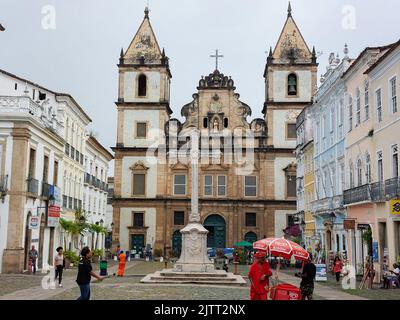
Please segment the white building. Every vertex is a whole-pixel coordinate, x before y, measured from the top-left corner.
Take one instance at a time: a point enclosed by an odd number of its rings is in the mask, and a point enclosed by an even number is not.
[[[343,228],[343,220],[345,216],[345,209],[343,205],[343,197],[345,170],[345,141],[346,127],[344,119],[345,93],[345,86],[342,76],[352,62],[348,57],[348,50],[346,45],[344,59],[340,60],[333,52],[330,56],[327,71],[321,78],[322,83],[315,97],[315,103],[311,106],[312,117],[314,124],[314,161],[315,181],[316,199],[312,204],[312,211],[316,220],[316,232],[319,237],[323,256],[330,259],[337,253],[343,253],[347,252],[346,243],[346,233]]]
[[[107,229],[108,229],[112,221],[112,208],[111,213],[107,211],[108,177],[109,162],[114,158],[98,141],[94,136],[90,136],[86,142],[86,150],[84,163],[85,167],[85,172],[83,198],[83,208],[87,214],[88,220],[87,222],[91,224],[97,224]],[[103,234],[96,235],[89,232],[84,239],[85,244],[95,249],[104,249],[105,235]]]
[[[55,243],[58,243],[58,235],[47,216],[47,208],[53,198],[57,198],[55,205],[60,205],[60,191],[62,163],[64,143],[62,136],[63,130],[63,118],[59,111],[57,96],[54,92],[4,71],[0,69],[0,193],[1,197],[0,206],[0,272],[7,273],[21,272],[28,268],[28,252],[33,244],[39,252],[38,264],[39,268],[47,269],[52,262]],[[29,222],[32,218],[36,225],[29,229]]]
[[[86,147],[88,137],[86,127],[92,121],[70,94],[58,93],[0,69],[0,273],[18,273],[28,269],[28,252],[33,244],[39,252],[38,269],[47,270],[52,264],[56,246],[64,246],[64,232],[58,223],[58,219],[50,217],[55,210],[62,219],[74,220],[76,210],[82,208],[84,196],[84,159],[86,152],[99,171],[94,175],[97,179],[94,193],[97,200],[96,214],[98,218],[94,223],[106,219],[107,179],[108,163],[113,157],[96,139],[89,139],[87,152]],[[79,247],[71,245],[68,249],[79,251]],[[102,248],[105,239],[101,239]],[[83,244],[83,239],[78,243]]]

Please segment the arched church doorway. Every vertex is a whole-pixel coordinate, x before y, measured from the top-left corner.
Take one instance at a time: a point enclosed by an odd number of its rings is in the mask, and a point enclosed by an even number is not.
[[[181,230],[177,230],[173,233],[172,240],[172,248],[173,252],[176,257],[179,257],[181,253],[182,241],[182,235],[180,231]]]
[[[226,224],[224,218],[219,215],[214,214],[216,215],[211,215],[207,217],[204,223],[204,227],[210,232],[207,235],[207,247],[218,248],[225,248],[226,246]]]
[[[250,243],[252,243],[256,241],[257,241],[257,235],[253,232],[250,231],[245,234],[244,240]]]
[[[29,229],[29,222],[32,215],[32,214],[30,211],[27,216],[25,227],[25,234],[24,253],[24,269],[26,270],[28,269],[29,257],[29,253],[32,237],[32,231],[33,230]]]

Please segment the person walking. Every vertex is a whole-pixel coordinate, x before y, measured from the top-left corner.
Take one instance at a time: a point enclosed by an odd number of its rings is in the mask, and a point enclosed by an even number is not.
[[[57,253],[54,258],[55,277],[55,281],[56,281],[58,277],[58,283],[59,287],[62,287],[62,278],[64,266],[64,260],[63,251],[63,247],[59,247],[56,249]]]
[[[266,255],[264,252],[257,252],[254,256],[256,260],[251,266],[248,275],[249,279],[251,283],[250,294],[250,300],[268,300],[269,281],[269,277],[273,276],[269,264],[265,259]]]
[[[100,281],[101,281],[105,278],[98,275],[92,271],[92,266],[90,260],[92,256],[92,252],[88,247],[84,247],[81,251],[81,259],[78,266],[78,272],[76,281],[80,288],[81,296],[76,300],[90,300],[91,291],[90,288],[91,277],[94,277]]]
[[[119,256],[119,263],[117,275],[119,277],[123,277],[126,263],[126,254],[125,254],[122,249]]]
[[[310,255],[307,261],[304,265],[301,275],[302,281],[301,279],[300,287],[302,298],[302,300],[312,300],[313,298],[314,285],[314,281],[316,274],[316,267],[313,263]]]
[[[29,253],[29,258],[31,261],[32,269],[28,271],[32,272],[33,269],[33,274],[36,274],[36,262],[38,257],[38,253],[33,244]]]
[[[336,255],[335,259],[334,260],[333,267],[333,271],[336,277],[336,280],[337,284],[339,283],[340,279],[341,272],[343,265],[343,264],[339,256],[340,255]]]

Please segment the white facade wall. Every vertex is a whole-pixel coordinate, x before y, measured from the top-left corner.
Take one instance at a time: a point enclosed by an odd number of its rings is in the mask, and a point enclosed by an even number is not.
[[[161,74],[158,72],[136,72],[128,71],[124,73],[124,102],[160,102],[160,92]],[[138,88],[138,78],[141,74],[145,74],[147,78],[147,91],[146,97],[139,97],[137,92]]]
[[[153,157],[131,157],[127,156],[123,158],[122,165],[122,170],[121,195],[122,198],[128,198],[132,197],[133,177],[131,167],[139,161],[142,161],[146,167],[148,167],[146,178],[146,198],[155,198],[157,193],[157,184],[151,181],[158,181],[157,172],[157,158]]]
[[[295,116],[293,119],[288,119],[288,110],[275,110],[273,113],[273,135],[274,139],[273,143],[275,148],[285,148],[296,149],[296,139],[287,140],[286,133],[286,124],[289,123],[296,124]],[[296,111],[296,114],[301,113],[298,111]]]
[[[278,200],[285,200],[286,198],[285,190],[286,186],[286,177],[284,169],[290,164],[295,162],[297,160],[293,157],[294,158],[278,158],[278,156],[275,160],[274,165],[275,175],[274,179],[275,183],[274,182],[275,190],[275,199]]]
[[[275,210],[275,237],[279,238],[284,237],[284,233],[283,231],[287,226],[288,218],[286,218],[290,215],[292,215],[296,214],[296,211],[280,210]]]

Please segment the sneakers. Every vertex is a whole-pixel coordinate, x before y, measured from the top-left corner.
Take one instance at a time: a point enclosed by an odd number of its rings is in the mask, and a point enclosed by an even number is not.
[[[59,284],[59,287],[63,287],[63,285],[61,284]]]

